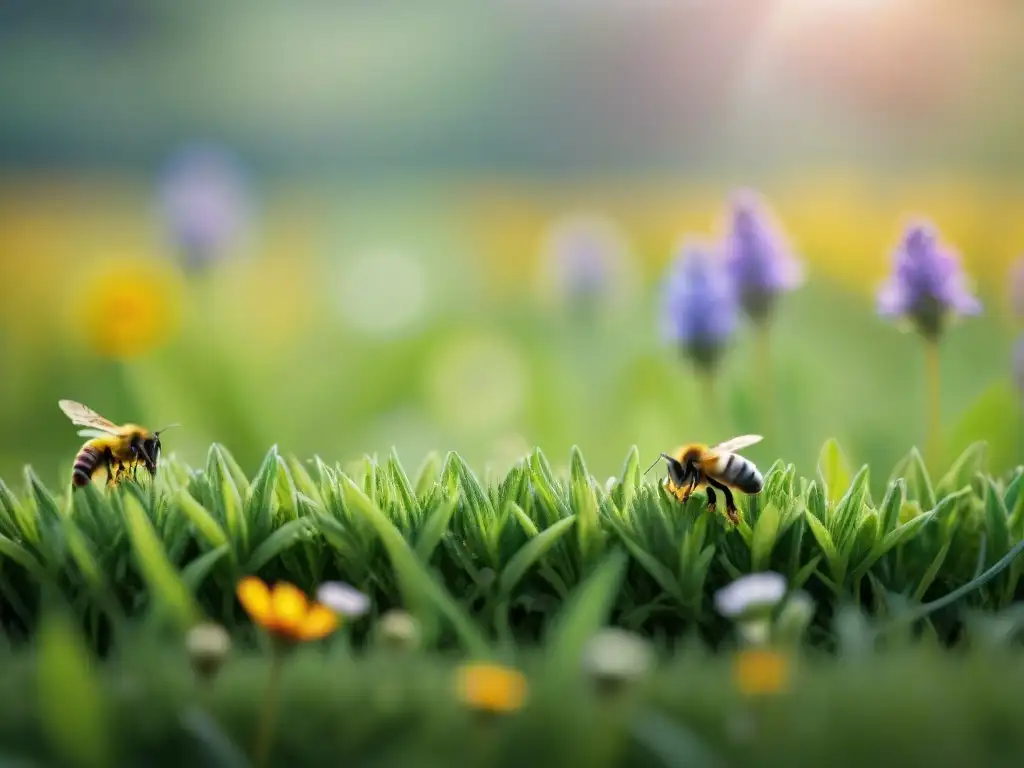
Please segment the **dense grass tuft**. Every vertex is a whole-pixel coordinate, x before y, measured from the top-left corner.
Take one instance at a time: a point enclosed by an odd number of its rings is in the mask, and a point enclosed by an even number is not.
[[[75,493],[49,490],[29,468],[19,491],[0,482],[0,614],[10,638],[31,636],[43,606],[57,597],[74,611],[95,647],[104,651],[125,620],[141,616],[170,619],[184,629],[203,616],[224,624],[240,641],[251,631],[234,596],[235,583],[245,574],[292,582],[309,592],[325,580],[344,579],[371,597],[377,614],[397,605],[412,611],[422,623],[426,645],[471,648],[541,639],[568,595],[614,550],[625,553],[624,576],[609,605],[609,622],[666,641],[691,634],[714,646],[727,637],[729,624],[714,612],[713,592],[743,574],[773,569],[813,597],[817,612],[809,638],[824,648],[835,644],[833,617],[847,603],[885,621],[904,614],[909,607],[924,604],[928,628],[942,641],[956,640],[966,608],[997,613],[1021,596],[1022,558],[1007,558],[1024,538],[1024,469],[995,478],[984,472],[985,446],[973,444],[942,477],[930,478],[916,449],[893,469],[883,498],[871,498],[868,466],[853,471],[834,440],[823,446],[815,478],[798,478],[794,467],[778,460],[767,472],[763,494],[738,498],[745,521],[737,528],[705,512],[702,493],[681,509],[653,479],[644,480],[637,450],[630,450],[619,476],[602,483],[589,475],[583,456],[573,449],[566,477],[557,477],[541,450],[535,450],[502,478],[481,482],[457,454],[431,456],[410,476],[394,455],[382,462],[368,458],[352,467],[294,460],[270,449],[254,478],[246,477],[225,447],[212,445],[205,468],[193,469],[172,459],[165,462],[155,483],[130,484],[109,492],[97,485]],[[994,578],[971,584],[999,562]]]

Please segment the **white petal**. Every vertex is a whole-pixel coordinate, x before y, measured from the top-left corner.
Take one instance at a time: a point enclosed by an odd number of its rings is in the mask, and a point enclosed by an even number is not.
[[[328,582],[320,586],[317,595],[317,600],[336,613],[343,616],[352,617],[360,616],[368,611],[370,602],[368,597],[351,586],[343,582]]]
[[[775,572],[763,572],[742,577],[716,592],[715,597],[716,608],[722,615],[732,617],[743,613],[753,607],[773,606],[786,594],[786,578]]]

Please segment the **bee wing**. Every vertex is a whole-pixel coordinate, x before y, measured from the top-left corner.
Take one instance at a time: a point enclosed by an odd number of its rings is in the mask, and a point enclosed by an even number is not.
[[[58,404],[61,409],[75,425],[93,428],[105,434],[116,434],[118,429],[116,425],[89,408],[79,403],[68,400],[61,400]]]
[[[730,439],[717,445],[710,449],[714,453],[734,453],[744,448],[755,444],[761,441],[763,437],[759,435],[745,435]]]
[[[79,430],[77,434],[82,437],[91,438],[102,437],[111,433],[93,428],[86,428],[88,429]]]

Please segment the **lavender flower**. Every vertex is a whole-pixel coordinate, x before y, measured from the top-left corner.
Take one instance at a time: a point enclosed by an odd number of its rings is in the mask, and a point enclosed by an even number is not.
[[[1014,316],[1019,319],[1024,319],[1024,254],[1011,265],[1009,285],[1010,295],[1011,310]]]
[[[981,313],[981,302],[970,292],[956,252],[940,244],[934,226],[927,222],[915,222],[908,227],[899,246],[895,251],[893,273],[878,293],[878,311],[883,316],[901,317],[909,319],[923,336],[931,340],[937,339],[950,319],[963,315],[975,315]]]
[[[679,254],[670,268],[666,287],[663,319],[663,330],[667,340],[680,345],[697,365],[704,368],[711,368],[717,363],[726,343],[734,332],[738,322],[736,296],[733,284],[713,247],[689,240],[682,244]]]
[[[178,249],[186,267],[194,269],[202,267],[222,254],[242,228],[247,214],[244,186],[240,170],[230,155],[216,146],[204,144],[194,144],[184,148],[171,158],[161,183],[160,196],[162,213],[172,241]]]
[[[728,268],[737,287],[740,303],[744,311],[754,322],[761,323],[766,320],[779,294],[796,288],[804,281],[803,266],[794,256],[781,228],[755,191],[739,190],[733,197],[724,249]]]
[[[601,216],[581,213],[565,217],[552,225],[545,242],[545,262],[558,295],[575,305],[589,305],[608,296],[614,289],[621,288],[628,275],[630,255],[626,237],[614,222]]]

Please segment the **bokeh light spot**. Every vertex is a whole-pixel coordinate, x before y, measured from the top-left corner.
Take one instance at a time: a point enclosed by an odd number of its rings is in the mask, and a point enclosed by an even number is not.
[[[374,248],[360,253],[342,264],[337,275],[338,291],[337,296],[338,308],[345,323],[367,334],[386,336],[399,335],[416,326],[427,313],[430,300],[430,289],[427,272],[420,258],[411,252],[397,248]]]
[[[477,433],[501,428],[513,421],[519,416],[526,402],[529,384],[526,363],[520,351],[503,338],[481,333],[469,333],[452,341],[437,353],[427,375],[426,383],[429,401],[441,423],[450,424],[457,430]]]

